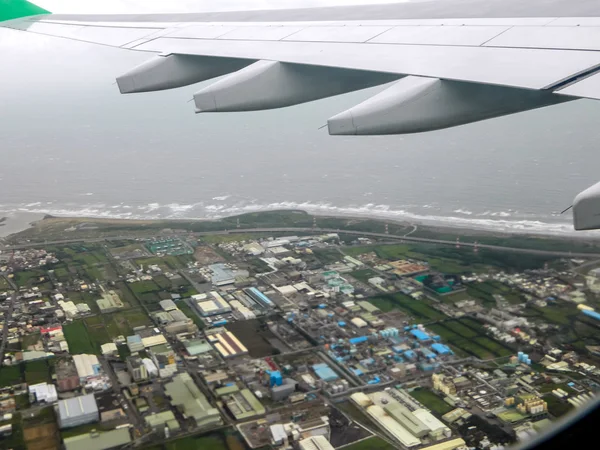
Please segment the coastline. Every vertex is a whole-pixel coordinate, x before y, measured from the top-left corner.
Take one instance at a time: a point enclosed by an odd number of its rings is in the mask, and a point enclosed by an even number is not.
[[[530,238],[572,241],[600,241],[600,231],[563,233],[558,233],[539,231],[507,229],[503,230],[471,227],[458,223],[454,224],[449,220],[441,223],[434,221],[422,221],[398,218],[390,218],[375,214],[366,214],[362,215],[352,214],[330,214],[300,210],[294,210],[317,218],[317,227],[319,218],[353,221],[368,221],[411,228],[408,232],[419,230],[436,234],[451,234],[458,236],[512,238]],[[246,215],[242,214],[229,215],[218,218],[194,218],[142,219],[66,216],[50,216],[39,213],[20,212],[6,215],[5,227],[0,227],[0,239],[16,237],[20,233],[33,229],[40,233],[44,233],[44,229],[65,226],[65,228],[81,226],[83,224],[90,224],[112,226],[138,226],[142,227],[163,224],[165,228],[175,227],[180,224],[216,222]],[[246,214],[279,213],[292,211],[283,209],[266,210]]]

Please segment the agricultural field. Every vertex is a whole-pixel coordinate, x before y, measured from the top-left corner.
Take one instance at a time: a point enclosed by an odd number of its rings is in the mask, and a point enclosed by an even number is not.
[[[374,436],[369,438],[361,440],[352,444],[343,447],[344,450],[393,450],[397,448],[397,447],[390,444],[377,436]]]
[[[395,294],[384,295],[368,298],[367,300],[371,303],[376,306],[384,312],[389,312],[395,309],[401,310],[418,321],[427,322],[442,320],[446,318],[445,315],[432,307],[427,300],[415,300],[401,293],[397,293]]]
[[[20,365],[14,365],[12,366],[2,366],[0,369],[0,386],[11,386],[15,384],[18,384],[22,382],[21,377],[21,370]]]
[[[357,270],[349,273],[352,277],[364,283],[368,283],[368,279],[378,276],[378,274],[372,270],[370,269],[360,269],[362,270]]]
[[[79,320],[63,326],[63,331],[67,342],[69,346],[69,350],[70,354],[77,354],[90,353],[92,354],[99,353],[99,346],[96,342],[92,342],[91,336],[89,335],[83,320]]]
[[[441,336],[443,342],[448,343],[459,355],[466,356],[475,356],[481,359],[490,359],[508,356],[515,353],[512,349],[486,335],[485,331],[477,321],[468,318],[450,320],[427,326],[430,330]]]
[[[51,369],[47,361],[48,360],[39,360],[35,361],[32,361],[25,363],[25,379],[26,383],[30,385],[45,382],[49,382],[51,378]]]
[[[433,412],[438,414],[443,415],[455,409],[448,404],[439,396],[430,390],[426,388],[419,388],[411,391],[408,393],[415,399]]]
[[[469,284],[467,288],[468,294],[473,298],[481,300],[484,305],[491,306],[496,305],[496,301],[493,297],[494,294],[502,295],[509,303],[516,304],[525,303],[526,299],[522,296],[518,290],[505,285],[499,282],[490,280],[484,282]]]

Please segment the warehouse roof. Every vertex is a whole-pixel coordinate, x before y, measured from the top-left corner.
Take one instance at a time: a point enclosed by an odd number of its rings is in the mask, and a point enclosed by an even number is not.
[[[448,428],[448,427],[427,410],[423,409],[417,409],[412,413],[432,431],[437,431],[442,430]]]
[[[73,358],[77,371],[79,377],[82,378],[90,377],[99,374],[100,370],[100,365],[97,356],[93,355],[83,354],[78,355],[74,355]]]
[[[159,302],[159,304],[163,310],[167,312],[178,308],[177,307],[176,305],[172,300],[166,299],[168,300],[163,300]]]
[[[172,411],[164,411],[156,414],[152,414],[145,417],[145,420],[148,425],[153,428],[165,425],[172,431],[180,430],[180,426]]]
[[[193,356],[211,351],[212,349],[211,345],[204,339],[193,339],[195,340],[184,341],[184,345],[188,353]]]
[[[131,436],[128,428],[120,428],[104,432],[92,432],[64,439],[64,442],[66,450],[102,450],[121,446],[131,442]]]
[[[334,450],[334,448],[324,435],[318,435],[316,436],[312,436],[308,438],[299,441],[299,445],[301,450]]]
[[[453,450],[466,444],[464,440],[461,438],[457,438],[452,440],[426,447],[425,447],[421,450]]]
[[[157,334],[159,335],[155,335],[148,337],[142,339],[142,342],[145,348],[152,347],[157,345],[166,344],[167,342],[166,338],[161,334]]]
[[[383,429],[387,431],[403,445],[406,447],[413,447],[421,444],[421,440],[414,436],[405,428],[384,411],[380,406],[374,405],[367,408],[367,413],[376,420],[376,421]]]
[[[248,353],[247,348],[236,338],[234,334],[226,330],[226,332],[214,334],[208,336],[209,341],[212,343],[222,356],[226,358],[240,355]]]
[[[171,402],[174,406],[179,406],[183,409],[184,417],[193,417],[199,423],[204,422],[211,419],[215,421],[221,420],[218,410],[212,407],[200,390],[194,382],[188,373],[181,373],[174,377],[173,380],[165,385],[165,393],[172,399]]]
[[[76,417],[87,414],[94,413],[98,413],[98,409],[95,398],[93,394],[89,394],[58,401],[59,416],[63,419],[71,417]]]

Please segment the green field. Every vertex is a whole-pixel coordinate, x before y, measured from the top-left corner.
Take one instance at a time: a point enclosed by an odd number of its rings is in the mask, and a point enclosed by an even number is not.
[[[502,295],[509,303],[514,304],[524,303],[526,300],[517,289],[506,286],[499,282],[491,280],[479,283],[468,284],[467,291],[470,296],[481,301],[488,306],[496,306],[496,301],[493,297],[494,294]]]
[[[51,377],[50,369],[48,364],[46,360],[38,360],[25,363],[25,379],[26,383],[30,385],[45,382],[49,382]]]
[[[472,319],[467,318],[462,319],[448,320],[437,324],[429,325],[428,328],[440,336],[443,342],[448,343],[456,352],[462,356],[470,355],[475,356],[481,359],[490,359],[512,355],[515,352],[509,347],[504,345],[490,337],[485,335],[485,331],[479,323]]]
[[[342,446],[343,450],[393,450],[397,448],[396,446],[390,444],[377,436],[372,437],[368,438],[343,447]]]
[[[575,408],[569,403],[561,400],[551,394],[548,394],[542,397],[548,404],[548,410],[551,415],[555,417],[560,417],[566,414]]]
[[[455,409],[448,404],[439,396],[430,390],[426,388],[419,388],[410,392],[409,391],[410,395],[422,404],[433,412],[438,414],[443,415]]]
[[[199,449],[222,450],[228,450],[228,447],[223,439],[219,436],[212,436],[187,437],[168,442],[165,445],[166,450],[194,450]]]
[[[0,386],[3,387],[21,383],[21,369],[19,365],[15,365],[11,366],[0,366]]]
[[[90,354],[98,353],[87,331],[83,320],[79,320],[63,326],[63,331],[67,342],[69,346],[69,353],[74,354],[81,354],[85,353]]]
[[[368,283],[368,279],[378,276],[378,274],[372,270],[370,269],[360,269],[362,270],[357,270],[349,273],[352,277],[364,283]]]
[[[367,300],[376,306],[384,312],[388,312],[395,309],[404,311],[407,314],[419,321],[427,322],[445,319],[446,317],[443,313],[438,311],[431,306],[428,300],[416,300],[401,293],[396,293],[368,298]]]
[[[137,295],[141,295],[146,293],[159,292],[163,289],[159,286],[152,280],[146,281],[140,281],[127,284],[133,293]]]

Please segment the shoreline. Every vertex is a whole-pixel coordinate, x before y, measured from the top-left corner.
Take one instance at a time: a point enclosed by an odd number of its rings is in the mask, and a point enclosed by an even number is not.
[[[600,241],[600,231],[596,232],[551,232],[511,229],[502,230],[481,228],[473,226],[467,226],[458,223],[453,225],[451,220],[441,223],[434,221],[424,221],[384,217],[380,215],[364,214],[330,214],[301,210],[294,210],[316,217],[352,220],[371,220],[377,222],[408,226],[436,233],[453,233],[457,235],[485,236],[524,238],[549,238],[557,240],[586,241]],[[7,217],[3,224],[7,227],[0,227],[0,238],[14,238],[21,232],[34,228],[41,228],[44,224],[52,225],[67,224],[78,225],[88,223],[111,225],[156,225],[164,222],[166,229],[172,224],[215,222],[229,218],[246,215],[242,214],[229,215],[217,218],[183,218],[161,219],[136,219],[120,218],[65,216],[51,216],[39,213],[20,212]],[[254,213],[269,213],[287,211],[293,211],[284,209],[274,209],[270,210],[258,211]]]

